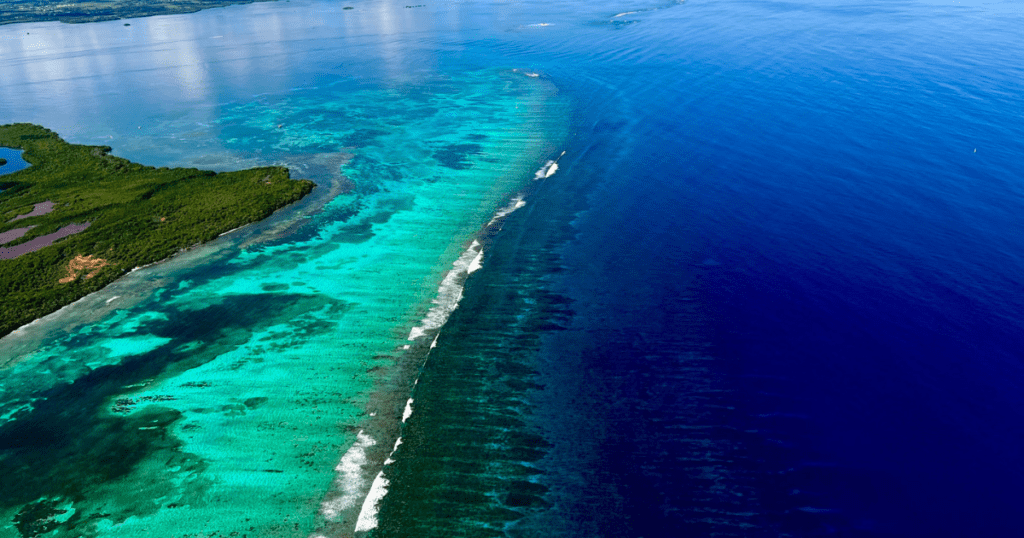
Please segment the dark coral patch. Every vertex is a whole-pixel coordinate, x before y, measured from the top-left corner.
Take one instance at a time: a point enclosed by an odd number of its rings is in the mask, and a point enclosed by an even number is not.
[[[467,169],[473,165],[470,159],[471,156],[476,155],[482,152],[482,146],[478,144],[469,143],[467,144],[458,144],[448,145],[434,152],[432,156],[436,160],[442,165],[446,167],[458,170]]]

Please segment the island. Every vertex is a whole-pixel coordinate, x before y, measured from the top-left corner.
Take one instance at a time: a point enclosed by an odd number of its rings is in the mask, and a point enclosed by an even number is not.
[[[70,144],[45,127],[25,123],[0,125],[0,147],[25,150],[22,156],[30,167],[0,177],[0,337],[101,288],[135,268],[165,259],[184,249],[211,240],[232,229],[264,219],[278,209],[305,197],[316,186],[312,181],[291,179],[285,167],[266,167],[219,173],[188,168],[153,168],[110,155],[111,147]]]
[[[161,15],[197,12],[204,9],[272,0],[7,0],[0,3],[0,24],[49,21],[58,21],[68,23],[82,23]]]
[[[0,158],[0,166],[3,166],[7,164],[7,160],[3,158]]]

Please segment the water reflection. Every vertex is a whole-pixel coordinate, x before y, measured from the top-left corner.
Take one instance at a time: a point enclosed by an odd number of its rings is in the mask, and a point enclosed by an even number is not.
[[[11,25],[0,28],[0,108],[0,122],[25,121],[45,125],[73,142],[113,145],[116,150],[134,145],[125,141],[145,138],[158,122],[188,114],[196,124],[214,121],[217,107],[226,103],[252,100],[254,96],[286,92],[290,89],[325,83],[341,77],[385,84],[402,84],[437,68],[436,47],[426,48],[422,36],[441,27],[449,27],[459,17],[386,2],[373,2],[348,10],[335,2],[313,1],[283,5],[259,4],[215,9],[188,15],[163,16],[133,20],[74,25],[51,23]],[[190,144],[174,148],[175,142],[160,141],[159,145],[171,144],[170,155],[195,148]],[[121,154],[130,157],[154,157],[149,150],[137,155]]]

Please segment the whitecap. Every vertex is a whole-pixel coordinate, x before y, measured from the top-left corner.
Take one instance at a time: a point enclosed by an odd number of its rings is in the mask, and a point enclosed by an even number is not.
[[[364,501],[357,519],[355,532],[366,532],[375,529],[379,523],[378,519],[379,505],[388,492],[389,480],[384,476],[384,472],[382,469],[376,476]],[[389,465],[395,462],[393,458],[394,454],[402,443],[402,438],[398,437],[395,442],[393,449],[383,465]]]
[[[387,488],[390,484],[382,470],[375,478],[371,486],[370,492],[365,499],[358,517],[355,529],[355,532],[368,532],[378,527],[378,505],[387,493]]]
[[[395,442],[393,449],[389,455],[389,457],[385,460],[384,465],[389,465],[395,462],[393,458],[394,454],[402,443],[402,438],[398,437]]]
[[[535,174],[534,180],[546,179],[555,174],[559,168],[558,165],[558,161],[565,155],[566,151],[563,151],[556,159],[547,161]]]
[[[345,452],[335,469],[337,476],[334,483],[335,489],[341,491],[340,495],[327,499],[321,503],[321,513],[327,520],[334,521],[340,516],[341,512],[355,506],[361,496],[365,483],[362,472],[368,461],[366,451],[371,447],[376,445],[376,441],[361,430],[357,435],[356,443]]]
[[[409,398],[406,404],[405,408],[403,412],[402,422],[405,423],[411,416],[413,412],[413,408],[412,405],[414,401],[414,398]]]
[[[516,210],[525,206],[526,203],[522,195],[519,195],[514,198],[504,207],[496,212],[488,224],[488,226],[492,225],[498,220],[507,216]]]
[[[464,282],[474,261],[482,251],[482,246],[478,241],[474,240],[464,253],[453,263],[453,267],[444,278],[439,286],[437,295],[433,301],[433,305],[422,320],[420,325],[411,329],[408,340],[414,340],[424,335],[428,331],[440,328],[448,319],[451,314],[457,307],[462,298]]]
[[[555,165],[555,161],[549,159],[535,174],[534,180],[544,179],[548,175],[546,175],[551,166]]]
[[[470,265],[467,269],[467,274],[471,274],[482,267],[483,253],[482,249],[473,260]]]

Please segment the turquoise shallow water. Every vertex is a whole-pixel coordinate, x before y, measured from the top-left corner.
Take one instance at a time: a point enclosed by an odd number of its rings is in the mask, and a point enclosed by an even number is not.
[[[182,85],[176,106],[132,90],[152,82],[142,77],[117,90],[123,70],[91,70],[81,78],[33,82],[31,75],[4,86],[4,92],[59,91],[62,83],[76,87],[51,109],[3,110],[3,121],[35,121],[53,127],[74,142],[108,142],[117,154],[150,164],[204,166],[221,170],[263,163],[278,163],[320,183],[313,196],[267,220],[154,266],[139,269],[112,286],[5,338],[0,349],[0,492],[0,536],[74,536],[308,536],[312,531],[338,536],[352,531],[371,483],[395,439],[404,404],[427,347],[457,301],[472,261],[486,255],[472,238],[524,187],[564,138],[564,105],[551,83],[515,69],[465,65],[456,72],[433,69],[368,81],[341,73],[294,86],[295,72],[250,86],[248,81],[263,78],[265,50],[239,28],[265,16],[324,31],[307,11],[249,6],[232,11],[243,19],[222,20],[220,12],[133,21],[131,46],[110,48],[125,27],[114,25],[29,27],[65,56],[40,60],[84,65],[114,57],[118,62],[147,62],[144,71]],[[183,48],[218,54],[217,45],[198,46],[198,31],[235,33],[236,46],[211,63],[179,54]],[[381,44],[359,36],[364,50],[301,51],[319,60],[309,71],[381,52]],[[51,110],[82,105],[80,98],[101,100],[85,123],[60,121]],[[194,78],[205,69],[223,68],[231,62],[240,78]],[[21,56],[5,54],[8,69],[30,59],[36,49],[30,47]],[[100,113],[133,100],[122,115]]]
[[[350,11],[332,0],[292,0],[168,17],[70,27],[50,24],[0,27],[0,121],[36,121],[79,143],[112,145],[118,154],[149,164],[227,169],[277,163],[321,184],[309,200],[165,263],[141,269],[111,287],[1,341],[3,402],[0,447],[0,535],[348,536],[372,529],[372,536],[1021,536],[1018,506],[1024,417],[1021,323],[1021,166],[1021,13],[1013,2],[903,1],[882,5],[816,0],[595,0],[584,2],[473,0],[413,6],[386,0],[359,0]],[[561,154],[557,174],[535,171]]]

